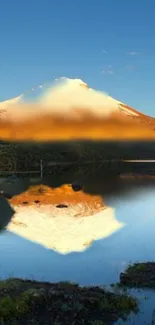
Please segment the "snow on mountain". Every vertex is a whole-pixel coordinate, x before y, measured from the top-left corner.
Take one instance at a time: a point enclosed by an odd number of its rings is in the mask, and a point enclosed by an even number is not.
[[[15,104],[40,104],[47,108],[51,108],[57,111],[59,110],[68,111],[72,108],[76,108],[87,109],[94,112],[98,113],[102,115],[107,115],[113,112],[119,112],[124,114],[128,116],[135,116],[144,115],[135,110],[121,102],[113,98],[102,92],[89,88],[87,84],[80,79],[71,79],[63,77],[54,80],[54,82],[47,82],[43,84],[36,86],[25,92],[19,96],[12,99],[0,102],[0,109],[5,109]]]
[[[17,96],[19,97],[16,97],[12,99],[3,101],[4,102],[0,102],[0,107],[3,106],[3,107],[11,104],[17,104],[20,100],[21,96]]]
[[[138,116],[139,115],[138,112],[133,112],[135,111],[131,110],[130,106],[129,108],[125,105],[122,103],[120,107],[120,112],[127,114],[125,115],[134,116]]]
[[[57,79],[52,83],[50,82],[34,87],[30,90],[25,92],[16,98],[1,102],[0,104],[0,108],[7,108],[15,104],[39,104],[43,106],[47,110],[57,111],[63,112],[63,111],[67,112],[72,111],[76,109],[83,110],[87,109],[91,112],[102,116],[111,114],[113,112],[118,112],[118,104],[119,102],[114,99],[106,94],[102,92],[89,88],[87,84],[80,79],[70,79],[62,77],[64,78]]]

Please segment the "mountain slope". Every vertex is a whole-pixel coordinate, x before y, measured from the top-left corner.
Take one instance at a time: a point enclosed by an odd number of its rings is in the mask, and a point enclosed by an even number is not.
[[[0,103],[0,136],[2,139],[13,140],[58,141],[77,139],[112,140],[142,140],[146,139],[148,140],[155,139],[155,119],[139,112],[123,103],[114,99],[106,94],[92,89],[80,79],[73,79],[61,78],[52,84],[48,83],[35,87],[21,95],[13,99],[6,101]]]
[[[131,118],[137,122],[141,123],[141,124],[145,125],[149,128],[155,130],[155,118],[152,117],[144,114],[130,107],[129,106],[122,103],[120,103],[119,108],[120,106],[120,111],[121,113],[125,113],[129,118]]]

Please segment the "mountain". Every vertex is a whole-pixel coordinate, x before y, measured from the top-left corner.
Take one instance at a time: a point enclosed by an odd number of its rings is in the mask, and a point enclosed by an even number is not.
[[[135,109],[134,109],[123,103],[119,103],[120,113],[122,113],[133,119],[138,122],[148,126],[148,128],[150,128],[154,130],[155,130],[155,118],[152,117],[144,114],[140,112]]]
[[[2,139],[15,140],[32,140],[47,141],[45,140],[57,141],[81,139],[100,140],[134,140],[155,139],[155,119],[139,112],[138,111],[100,91],[89,88],[86,83],[79,79],[59,78],[52,83],[50,82],[34,87],[17,97],[0,103],[0,136]]]
[[[100,110],[100,114],[107,115],[108,111],[117,111],[117,101],[108,95],[90,88],[89,88],[87,84],[80,79],[70,79],[61,77],[63,78],[54,80],[53,82],[47,82],[41,85],[36,86],[27,91],[20,95],[12,99],[0,102],[0,109],[6,109],[10,107],[14,107],[16,105],[28,104],[30,105],[34,104],[39,105],[43,105],[45,109],[50,108],[50,111],[56,111],[61,109],[66,112],[67,111],[72,110],[72,107],[81,109],[83,110],[87,108],[89,110]]]
[[[54,80],[54,82],[47,82],[43,84],[33,87],[29,90],[26,91],[22,94],[12,99],[3,101],[4,102],[0,102],[0,108],[5,108],[11,105],[17,104],[28,103],[32,104],[33,103],[38,103],[42,102],[46,103],[48,98],[52,99],[52,93],[56,93],[57,96],[58,91],[62,93],[62,92],[66,92],[66,95],[71,96],[72,91],[74,93],[76,89],[83,88],[95,93],[95,92],[101,95],[102,97],[102,104],[104,108],[104,102],[108,101],[112,103],[116,106],[116,111],[132,117],[146,118],[150,118],[150,117],[146,115],[141,113],[127,105],[111,97],[104,93],[98,92],[94,90],[89,88],[87,84],[80,79],[71,79],[62,77],[62,78]],[[55,91],[56,89],[57,87],[57,92]]]

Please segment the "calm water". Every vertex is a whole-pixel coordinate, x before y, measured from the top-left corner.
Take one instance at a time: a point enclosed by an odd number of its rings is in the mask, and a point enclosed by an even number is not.
[[[126,267],[130,262],[145,261],[155,261],[155,189],[147,187],[147,191],[143,191],[137,194],[121,196],[114,200],[112,198],[108,200],[109,205],[115,209],[115,216],[118,221],[125,224],[121,229],[111,234],[107,237],[93,243],[89,248],[82,252],[78,253],[71,253],[66,255],[62,255],[57,252],[43,248],[42,246],[33,242],[27,240],[8,231],[2,233],[0,237],[0,274],[1,278],[10,277],[22,277],[54,282],[64,280],[76,282],[82,285],[107,285],[119,281],[119,275]],[[131,317],[126,324],[151,324],[152,314],[155,304],[155,292],[151,291],[141,291],[133,290],[134,294],[141,299],[141,313],[136,316]],[[104,219],[100,226],[104,228]],[[149,299],[144,299],[146,295]]]

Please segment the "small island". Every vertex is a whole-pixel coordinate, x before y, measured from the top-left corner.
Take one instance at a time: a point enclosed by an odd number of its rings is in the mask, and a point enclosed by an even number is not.
[[[135,298],[122,294],[116,294],[111,292],[107,292],[103,287],[81,287],[76,284],[66,282],[54,283],[38,282],[29,280],[15,279],[9,279],[0,281],[0,324],[7,325],[26,325],[30,324],[39,325],[47,324],[56,325],[79,325],[83,324],[87,325],[108,325],[112,324],[120,318],[126,319],[130,312],[138,312],[138,304]]]
[[[155,289],[155,262],[147,262],[145,263],[136,263],[132,265],[129,265],[125,272],[120,274],[120,285],[122,285],[130,287],[147,288],[151,288]]]

